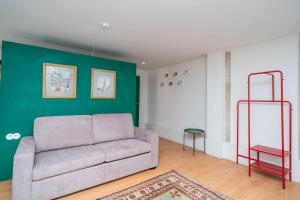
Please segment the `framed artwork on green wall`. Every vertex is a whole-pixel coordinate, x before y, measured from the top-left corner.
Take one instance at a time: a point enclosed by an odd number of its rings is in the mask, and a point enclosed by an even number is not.
[[[96,99],[115,99],[116,95],[116,71],[105,70],[92,68],[91,75],[91,98]]]
[[[43,98],[76,98],[76,91],[77,71],[77,67],[75,66],[61,65],[57,64],[45,63],[43,65]]]

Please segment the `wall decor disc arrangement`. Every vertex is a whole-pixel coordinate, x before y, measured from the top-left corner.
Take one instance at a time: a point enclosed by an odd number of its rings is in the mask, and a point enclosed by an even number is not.
[[[92,68],[91,81],[91,98],[98,99],[115,99],[116,95],[116,71],[105,70]]]
[[[76,90],[77,72],[77,68],[76,66],[72,66],[56,64],[44,63],[43,66],[43,98],[76,98]]]
[[[183,80],[183,76],[186,76],[188,74],[188,70],[185,70],[181,73],[177,72],[177,71],[172,73],[170,76],[169,75],[169,73],[165,73],[162,77],[163,77],[163,79],[160,83],[160,87],[164,87],[166,85],[170,86],[174,86],[175,85],[180,86],[182,85],[184,81]],[[169,78],[167,77],[171,77]]]

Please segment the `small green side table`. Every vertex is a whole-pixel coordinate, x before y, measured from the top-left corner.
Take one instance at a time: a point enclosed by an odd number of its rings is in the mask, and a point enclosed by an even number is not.
[[[193,136],[193,156],[195,153],[195,143],[196,135],[202,136],[204,139],[204,153],[206,153],[205,142],[205,131],[201,129],[191,128],[186,128],[188,129],[184,129],[183,140],[183,152],[185,149],[185,137],[186,133],[192,134]]]

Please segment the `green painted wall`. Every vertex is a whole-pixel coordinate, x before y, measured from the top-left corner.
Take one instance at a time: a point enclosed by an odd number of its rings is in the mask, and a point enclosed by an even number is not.
[[[2,44],[2,79],[0,83],[0,180],[10,179],[12,174],[12,165],[13,157],[19,142],[15,140],[7,141],[5,138],[7,133],[13,133],[17,132],[21,133],[22,137],[32,135],[33,125],[33,120],[37,117],[43,116],[64,115],[84,114],[105,113],[122,113],[127,112],[132,113],[134,120],[135,118],[136,84],[136,64],[113,60],[94,57],[27,45],[3,41]],[[77,66],[77,99],[42,99],[42,67],[44,62]],[[116,90],[116,99],[112,100],[99,99],[95,100],[90,98],[91,68],[95,68],[113,70],[117,71]]]

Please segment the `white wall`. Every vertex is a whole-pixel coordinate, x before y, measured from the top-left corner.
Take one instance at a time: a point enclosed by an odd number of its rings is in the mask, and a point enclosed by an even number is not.
[[[197,127],[207,129],[207,153],[211,155],[235,161],[236,145],[236,102],[240,99],[247,99],[247,75],[252,72],[279,69],[284,72],[285,80],[285,98],[293,103],[293,181],[300,182],[299,138],[298,126],[299,122],[298,115],[298,101],[299,89],[298,85],[299,77],[299,35],[293,35],[274,40],[238,48],[231,51],[231,131],[230,142],[225,142],[225,66],[225,52],[221,51],[208,54],[207,59],[203,58],[193,61],[179,64],[149,71],[149,104],[148,113],[149,127],[159,133],[161,136],[182,144],[182,130],[187,127]],[[280,147],[280,125],[279,110],[277,106],[253,106],[252,125],[252,144],[259,144]],[[164,74],[183,70],[188,68],[189,74],[181,87],[168,86],[163,88],[160,87]],[[254,98],[270,98],[270,78],[254,78],[252,94]],[[246,106],[241,106],[240,139],[240,152],[246,155],[247,151]],[[263,156],[262,158],[275,163],[279,161],[270,157]],[[202,149],[201,141],[197,142],[197,149]],[[276,79],[276,89],[278,89],[278,79]],[[265,125],[270,123],[270,127]],[[279,98],[278,93],[275,97]],[[191,146],[191,139],[189,143]]]
[[[206,114],[207,120],[207,153],[213,155],[217,157],[222,157],[222,147],[224,138],[225,128],[225,67],[225,52],[216,52],[214,53],[208,54],[207,59],[207,116]]]
[[[148,122],[148,72],[147,70],[137,69],[137,75],[140,76],[140,96],[139,115],[139,127],[146,128],[146,126]]]
[[[206,130],[206,57],[202,57],[199,59],[188,62],[170,66],[168,66],[150,71],[149,78],[149,128],[159,133],[161,137],[167,138],[181,144],[183,140],[183,130],[186,128],[193,127]],[[199,150],[203,148],[202,142],[204,141],[200,137],[196,142],[196,146]],[[187,144],[191,146],[192,142],[191,137],[187,137],[186,140]],[[173,72],[178,72],[178,76],[172,78]],[[167,84],[171,81],[175,82],[171,87]],[[181,79],[183,82],[179,87],[177,84]],[[163,78],[166,73],[170,74],[168,78]],[[187,74],[183,76],[184,70],[188,70]],[[162,87],[160,86],[162,82],[166,84]]]
[[[284,83],[285,99],[291,101],[293,105],[293,160],[294,164],[293,169],[293,180],[300,182],[300,163],[298,157],[299,138],[298,126],[299,122],[298,117],[298,95],[299,91],[298,84],[298,60],[299,52],[298,42],[299,38],[298,35],[293,35],[282,38],[237,49],[231,50],[231,85],[232,89],[231,94],[231,126],[231,138],[230,147],[234,148],[236,133],[236,102],[240,99],[247,99],[247,75],[252,72],[256,72],[279,69],[283,71],[285,80]],[[274,146],[280,148],[280,106],[254,105],[251,119],[252,137],[252,145],[259,144],[270,146]],[[253,98],[264,99],[271,99],[270,77],[262,77],[253,79],[252,89]],[[241,107],[240,138],[240,148],[242,153],[247,155],[247,132],[246,113],[247,115],[246,105]],[[225,157],[232,160],[235,156],[231,154],[235,152],[231,150],[231,153],[227,153]],[[276,163],[279,161],[269,157],[264,158]],[[276,89],[279,89],[278,78],[276,81]],[[276,98],[279,99],[279,93],[277,93]],[[286,123],[288,119],[286,114]],[[286,146],[288,141],[286,137]],[[286,134],[288,129],[286,126]]]

